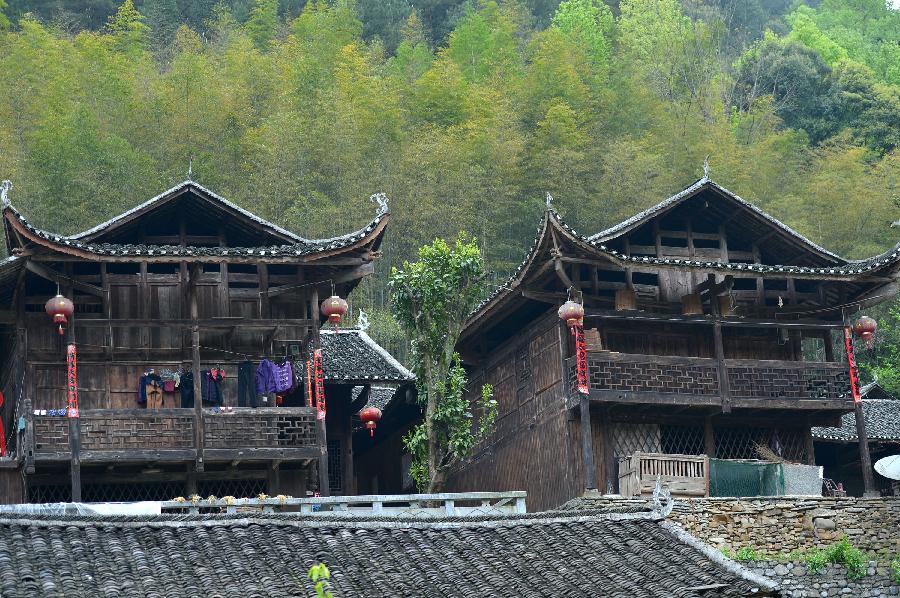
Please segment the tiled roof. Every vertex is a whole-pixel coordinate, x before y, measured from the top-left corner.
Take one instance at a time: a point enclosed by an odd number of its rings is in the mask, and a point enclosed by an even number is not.
[[[372,386],[370,389],[369,399],[366,406],[373,406],[383,411],[396,395],[397,388],[384,386]]]
[[[900,443],[900,401],[896,400],[872,399],[864,399],[862,403],[866,432],[869,441]],[[855,413],[851,412],[842,416],[840,427],[812,427],[812,438],[831,441],[848,442],[858,442],[856,426]]]
[[[86,233],[73,236],[66,236],[48,232],[33,226],[26,218],[11,205],[6,207],[24,228],[39,238],[57,245],[88,252],[100,256],[134,257],[143,256],[168,256],[183,257],[206,256],[223,257],[227,256],[236,257],[256,256],[283,257],[304,256],[323,251],[329,251],[349,246],[369,235],[381,222],[389,212],[385,204],[378,211],[374,219],[366,226],[352,233],[331,238],[307,240],[293,235],[298,240],[290,244],[255,247],[224,247],[130,244],[97,243],[78,239]]]
[[[628,230],[677,205],[705,188],[714,189],[739,204],[748,209],[768,222],[799,240],[814,250],[838,261],[847,261],[836,254],[813,242],[785,224],[748,201],[704,176],[687,187],[657,204],[605,230],[590,236],[590,241],[606,241],[616,237],[621,233]]]
[[[877,270],[900,263],[900,243],[877,256],[860,260],[845,260],[834,255],[841,263],[833,266],[819,267],[712,261],[687,258],[662,258],[647,256],[631,256],[609,247],[601,240],[608,237],[596,235],[590,237],[580,234],[567,224],[555,209],[548,207],[531,247],[522,261],[510,278],[496,288],[491,294],[475,307],[469,317],[469,324],[486,310],[489,305],[501,299],[517,287],[528,265],[535,259],[538,246],[548,226],[564,231],[573,241],[590,249],[595,253],[624,268],[646,265],[670,269],[713,271],[726,273],[741,272],[808,278],[825,277],[850,280]],[[710,180],[705,182],[714,185]]]
[[[330,567],[333,596],[370,598],[407,596],[472,597],[604,596],[610,598],[703,598],[777,595],[774,586],[693,539],[672,524],[644,514],[605,514],[595,511],[437,520],[344,518],[286,514],[119,517],[78,517],[0,516],[0,595],[6,597],[213,596],[222,598],[312,596],[312,585],[306,578],[307,569],[318,560]]]
[[[321,344],[323,351],[323,368],[326,379],[330,380],[402,382],[412,382],[415,378],[414,374],[406,368],[364,331],[356,328],[340,328],[336,330],[323,327],[320,333]],[[301,371],[297,373],[302,380],[306,374]]]

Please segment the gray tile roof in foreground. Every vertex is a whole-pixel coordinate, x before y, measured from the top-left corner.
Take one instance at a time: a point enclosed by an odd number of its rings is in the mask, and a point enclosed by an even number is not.
[[[862,403],[866,432],[869,441],[900,443],[900,400],[885,399],[871,400],[864,399]],[[855,413],[852,412],[842,415],[840,427],[812,427],[812,438],[826,441],[845,442],[858,442],[856,426]]]
[[[356,328],[342,328],[336,329],[323,327],[320,332],[321,345],[323,350],[323,370],[327,380],[402,382],[410,382],[416,379],[414,374],[405,367],[363,330]],[[298,371],[297,376],[301,380],[305,378],[305,371]]]
[[[5,597],[206,596],[225,598],[315,596],[306,577],[309,566],[319,560],[329,566],[334,597],[489,597],[592,596],[639,598],[704,598],[778,595],[772,585],[685,534],[678,526],[647,514],[607,514],[595,511],[439,520],[341,518],[286,514],[58,518],[0,515],[0,595]]]

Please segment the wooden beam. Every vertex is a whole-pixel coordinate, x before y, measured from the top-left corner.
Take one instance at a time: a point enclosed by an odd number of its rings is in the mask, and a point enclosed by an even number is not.
[[[330,282],[336,285],[339,284],[352,281],[373,274],[375,270],[375,263],[366,263],[351,270],[332,276],[302,283],[297,285],[289,285],[268,289],[268,296],[271,297],[293,291],[299,288],[322,285]]]
[[[73,279],[70,279],[54,270],[45,267],[29,259],[25,265],[28,270],[37,275],[61,286],[69,286],[80,291],[100,297],[104,297],[104,290],[99,287]]]
[[[726,367],[722,334],[722,327],[720,322],[716,321],[713,326],[713,330],[714,344],[717,364],[719,388],[722,399],[722,409],[723,413],[728,413],[731,409],[731,400],[730,385],[728,377],[728,371]],[[719,303],[711,296],[710,306],[713,316],[717,318],[721,315]],[[715,275],[710,274],[708,280],[711,290],[715,288]]]

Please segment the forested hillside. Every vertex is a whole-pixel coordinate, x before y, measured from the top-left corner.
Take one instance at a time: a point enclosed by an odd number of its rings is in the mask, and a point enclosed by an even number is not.
[[[656,202],[699,177],[706,154],[715,179],[824,245],[849,257],[871,256],[895,242],[900,206],[900,12],[881,0],[824,0],[807,4],[781,0],[563,0],[456,1],[452,0],[229,0],[129,0],[117,7],[111,0],[0,0],[0,74],[0,177],[14,180],[13,201],[43,228],[65,232],[79,230],[126,209],[185,178],[191,155],[195,179],[247,208],[310,237],[348,231],[371,217],[370,193],[385,191],[394,213],[379,274],[356,293],[355,306],[382,306],[387,269],[436,236],[454,236],[460,228],[476,234],[497,279],[514,268],[531,242],[547,191],[573,226],[589,234]],[[382,339],[389,335],[387,319],[378,318]]]

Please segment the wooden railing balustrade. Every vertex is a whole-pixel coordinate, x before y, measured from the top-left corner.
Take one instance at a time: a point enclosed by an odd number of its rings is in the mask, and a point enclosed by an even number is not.
[[[723,401],[719,372],[720,363],[718,359],[617,353],[606,351],[588,351],[587,361],[591,400],[652,403],[716,405]],[[847,365],[839,362],[812,362],[769,360],[725,359],[724,364],[731,400],[736,406],[842,408],[852,402]],[[574,389],[575,365],[573,357],[566,361],[570,381]]]
[[[188,460],[196,457],[195,411],[191,409],[95,409],[80,411],[81,461]],[[302,458],[317,458],[321,452],[316,431],[316,414],[314,409],[306,407],[286,408],[235,408],[229,411],[216,412],[204,408],[202,416],[204,457],[209,460],[293,457]],[[32,415],[34,457],[39,460],[62,460],[70,458],[69,428],[67,417]]]

